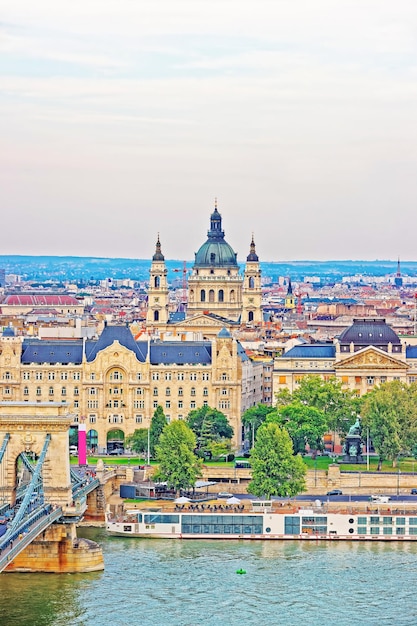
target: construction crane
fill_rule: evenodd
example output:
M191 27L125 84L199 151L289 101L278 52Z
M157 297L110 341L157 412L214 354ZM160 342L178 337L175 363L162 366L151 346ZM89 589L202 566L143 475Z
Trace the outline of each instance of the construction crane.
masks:
M184 311L185 311L187 300L187 270L186 261L183 261L183 265L182 269L174 269L173 271L177 273L181 272L182 274L182 292L181 297L180 308Z
M302 315L303 311L302 302L302 297L308 294L300 292L296 292L294 295L296 296L297 300L296 310L298 315Z

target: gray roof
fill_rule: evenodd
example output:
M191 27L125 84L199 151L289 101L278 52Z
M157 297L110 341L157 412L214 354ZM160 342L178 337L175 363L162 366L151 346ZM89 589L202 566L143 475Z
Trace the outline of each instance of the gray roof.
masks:
M147 350L147 344L144 342L135 342L134 338L130 330L127 326L112 326L106 325L97 341L91 341L86 343L86 358L88 362L94 361L98 353L113 344L114 341L118 341L123 346L134 353L139 361L145 361ZM145 344L145 353L141 344ZM141 348L139 347L138 343L140 344Z
M22 351L21 360L22 364L39 363L44 363L81 364L82 360L83 344L82 340L70 341L61 341L57 340L53 341L48 341L36 339L24 339L22 346Z
M362 346L372 345L376 346L381 345L387 345L388 343L401 345L401 342L397 334L393 331L391 327L386 324L385 319L366 318L364 319L354 319L352 326L343 331L339 337L340 344L348 344L352 343Z
M315 358L319 358L326 359L335 357L335 346L331 344L307 344L305 345L298 345L292 348L284 354L282 358L304 358L308 359Z
M150 360L151 364L176 364L180 365L191 364L211 364L211 342L182 342L177 341L173 342L151 342Z

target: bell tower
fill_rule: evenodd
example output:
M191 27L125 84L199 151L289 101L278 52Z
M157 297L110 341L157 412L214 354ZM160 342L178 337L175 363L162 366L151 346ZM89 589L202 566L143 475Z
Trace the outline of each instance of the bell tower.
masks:
M247 256L243 282L243 293L242 324L261 324L263 320L262 315L262 306L261 271L258 256L256 252L253 234L252 237L249 255Z
M147 326L153 326L155 327L167 325L169 313L168 308L169 300L168 295L167 272L164 256L161 251L161 246L158 232L155 253L152 258L152 262L150 272L150 282L148 292L148 307L146 321Z

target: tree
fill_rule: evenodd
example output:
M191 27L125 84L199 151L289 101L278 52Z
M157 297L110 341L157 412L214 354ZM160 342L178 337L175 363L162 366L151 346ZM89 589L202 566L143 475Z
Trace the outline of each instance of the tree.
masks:
M243 413L242 418L242 423L245 429L245 439L247 438L251 443L251 447L253 447L256 436L256 432L259 427L265 420L267 416L273 409L268 405L258 403L257 405L248 409Z
M192 410L188 415L186 421L187 424L195 434L197 441L197 450L204 452L210 451L211 442L221 442L225 443L225 440L230 440L233 436L233 430L224 414L216 409L206 406L204 406L198 409Z
M305 481L306 467L299 455L294 456L291 439L287 431L275 423L271 422L263 424L259 427L255 444L251 452L250 461L252 469L252 480L249 485L249 491L257 496L264 496L268 498L273 495L284 496L293 496L305 489Z
M151 420L149 440L150 440L150 456L154 459L157 444L158 444L160 436L163 430L167 424L167 420L165 415L161 406L158 406L155 411Z
M347 433L352 417L356 417L359 411L360 402L356 395L353 391L344 389L340 380L335 377L330 377L327 381L317 375L307 375L302 378L296 390L291 394L285 389L280 391L277 395L277 406L285 406L297 401L307 406L316 408L325 415L327 426L327 430L343 434Z
M408 386L398 381L393 381L382 385L362 398L361 406L362 422L363 426L368 429L373 445L379 456L378 465L378 470L381 470L383 460L391 460L394 467L400 453L411 451L416 440L417 434L417 389L416 385Z
M155 475L155 479L167 482L168 487L174 489L177 493L182 489L189 489L193 487L196 481L201 475L201 470L202 460L197 457L193 451L196 445L196 437L189 427L181 420L176 420L166 426L160 436L158 445L156 447L156 459L159 464L158 470Z
M275 412L268 414L267 421L271 422L275 422L286 429L292 440L295 453L304 452L307 443L312 450L319 450L323 449L323 435L328 431L328 424L324 412L312 406L308 406L297 400L288 405L280 407Z
M135 429L134 433L126 438L126 446L130 448L139 455L147 453L148 445L148 429L144 428L139 429Z

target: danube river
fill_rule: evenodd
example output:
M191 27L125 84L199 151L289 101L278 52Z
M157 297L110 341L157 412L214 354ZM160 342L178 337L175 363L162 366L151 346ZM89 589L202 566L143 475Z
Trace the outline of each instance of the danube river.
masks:
M286 541L213 541L147 540L106 537L104 530L82 529L81 534L98 541L103 545L106 567L104 572L80 575L22 574L0 574L0 624L10 626L204 626L256 624L321 626L325 624L348 626L358 623L362 626L417 624L417 543L370 543ZM235 572L243 568L247 574L240 575Z

